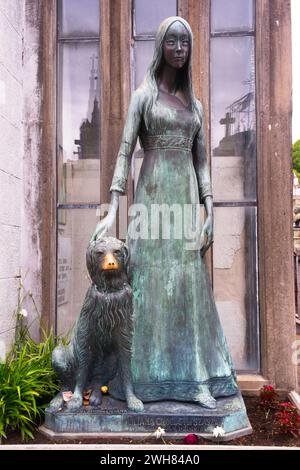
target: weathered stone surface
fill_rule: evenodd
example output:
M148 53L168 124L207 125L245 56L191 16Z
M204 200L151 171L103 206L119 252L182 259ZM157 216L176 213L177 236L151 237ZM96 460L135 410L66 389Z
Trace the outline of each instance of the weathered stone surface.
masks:
M21 79L19 78L23 76L22 65L20 64L19 76L17 78L2 64L0 67L0 78L4 83L4 90L2 90L2 97L1 114L8 122L12 124L15 128L20 129L22 125L22 91L23 91ZM20 148L21 140L14 143L16 147ZM0 58L0 64L3 59ZM0 42L2 36L0 34ZM5 43L9 42L6 39ZM21 37L19 40L21 41Z
M21 188L21 180L13 175L8 174L0 169L0 225L4 224L7 225L20 226L20 210Z
M12 24L10 20L6 14L2 10L2 3L1 1L0 12L0 29L2 38L9 38L9 40L4 40L0 41L0 57L1 63L5 63L5 67L14 78L15 80L19 81L23 77L20 73L20 68L22 65L22 32L17 30L14 24ZM17 20L18 20L16 25L17 27L21 26L23 18L22 17L22 9L18 13ZM13 5L14 1L9 3Z
M24 2L20 0L1 0L0 5L0 120L1 138L0 161L0 360L4 359L6 354L9 350L14 337L15 318L14 313L17 303L20 260L20 243L22 172L23 143L22 138L22 109L23 75L22 52L23 47L22 34L24 18Z
M1 0L0 9L1 13L5 16L9 24L18 34L22 33L23 22L24 12L24 0L13 0L15 1L7 0Z
M20 268L20 227L13 226L7 225L2 225L0 232L0 257L1 261L0 266L0 279L11 278L15 278L19 276Z
M17 305L17 291L19 283L19 280L15 278L3 279L0 278L0 346L0 361L4 359L6 354L9 350L10 344L14 337L15 333L14 326L15 328L15 319L14 312Z
M22 176L22 166L20 165L20 161L22 153L22 131L14 126L9 122L2 116L0 114L1 141L2 139L1 146L3 149L0 153L0 169L19 178L23 177ZM0 107L1 105L1 84L0 85ZM3 91L3 97L5 100L5 92Z

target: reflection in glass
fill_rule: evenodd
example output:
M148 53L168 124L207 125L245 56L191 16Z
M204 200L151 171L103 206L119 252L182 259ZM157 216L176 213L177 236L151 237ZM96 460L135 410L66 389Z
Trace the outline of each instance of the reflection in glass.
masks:
M62 43L59 49L59 66L60 88L59 96L58 147L58 180L59 202L99 202L100 160L100 132L99 85L98 53L99 47L98 43Z
M84 37L99 36L99 0L59 0L58 9L59 33L60 37Z
M254 44L253 37L220 38L211 38L211 78L212 152L213 156L212 161L213 183L216 189L215 196L217 200L237 200L252 199L256 197L256 154L255 150L256 144L255 127L256 123L255 116L255 67ZM227 157L226 161L219 157ZM223 188L224 183L228 191Z
M173 16L177 15L177 0L136 0L134 1L135 17L135 34L154 34L156 31L159 25L166 17Z
M135 89L141 84L143 80L149 65L153 57L154 47L154 41L136 41L135 44Z
M252 30L254 21L254 9L253 0L211 0L211 28L213 33L220 32L245 31Z
M218 310L228 343L232 354L235 367L239 370L258 370L259 366L258 337L258 313L257 290L257 265L256 236L256 207L216 207L214 211L215 215L215 227L213 261L214 266L213 277L214 293Z
M86 267L86 262L85 258L87 245L99 219L96 215L96 210L92 209L60 209L58 216L58 248L57 271L57 330L58 334L64 334L69 331L80 312L86 291L90 284L89 276Z
M213 196L215 201L237 201L256 200L256 165L254 141L252 146L247 146L245 151L244 156L226 156L226 158L219 156L214 156L211 161L211 165L213 189Z

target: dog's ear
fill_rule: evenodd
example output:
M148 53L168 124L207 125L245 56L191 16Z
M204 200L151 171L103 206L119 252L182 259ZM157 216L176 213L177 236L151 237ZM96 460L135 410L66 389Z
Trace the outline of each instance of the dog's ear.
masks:
M129 251L127 246L124 242L123 246L124 256L124 265L126 269L128 267L129 259Z
M97 244L97 241L91 241L88 245L86 252L86 264L90 278L93 280L94 276L95 276L96 272L95 248Z

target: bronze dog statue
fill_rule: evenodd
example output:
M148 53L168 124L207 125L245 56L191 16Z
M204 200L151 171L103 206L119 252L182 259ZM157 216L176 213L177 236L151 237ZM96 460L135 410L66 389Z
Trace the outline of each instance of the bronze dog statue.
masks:
M76 322L71 340L67 346L59 345L54 349L52 357L52 364L62 383L63 388L51 402L48 411L56 411L63 407L63 390L73 391L72 398L65 405L67 409L73 411L79 409L82 405L84 390L91 389L89 402L94 407L100 405L102 398L100 387L107 384L113 379L119 377L127 403L129 409L137 412L143 410L143 403L135 396L132 385L131 372L131 342L133 326L132 315L132 291L128 282L126 269L128 258L128 251L126 245L118 239L111 237L104 237L90 242L86 255L87 266L92 283L87 292L79 317Z

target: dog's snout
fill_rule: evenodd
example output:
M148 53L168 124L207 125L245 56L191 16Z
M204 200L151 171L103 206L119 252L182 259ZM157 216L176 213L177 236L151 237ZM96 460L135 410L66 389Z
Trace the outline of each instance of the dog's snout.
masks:
M119 264L117 260L114 255L110 252L105 255L105 256L102 263L102 269L105 270L119 269Z

